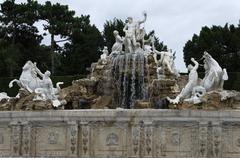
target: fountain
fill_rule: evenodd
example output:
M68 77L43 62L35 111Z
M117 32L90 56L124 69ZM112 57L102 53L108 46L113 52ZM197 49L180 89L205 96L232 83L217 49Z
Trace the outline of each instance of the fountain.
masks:
M112 50L110 54L108 53L108 49L105 45L102 56L97 63L93 63L91 67L91 72L88 78L74 81L73 86L63 90L60 94L61 97L71 103L78 104L78 99L88 100L89 104L89 107L96 108L122 108L126 109L143 108L154 108L159 100L165 100L167 96L173 96L177 91L177 81L179 75L175 68L174 61L174 55L171 51L161 52L155 49L154 42L154 35L151 35L149 39L145 39L145 30L140 26L147 20L147 14L144 12L144 20L134 22L133 18L129 17L128 21L123 29L125 33L125 37L120 36L117 30L113 31L116 41L111 50ZM71 96L70 89L74 89L78 85L84 87L95 93L85 94L85 98L82 96ZM89 82L94 82L95 84L91 86L87 86ZM81 107L81 105L69 105L72 107Z
M49 71L43 73L37 68L37 64L27 60L20 77L10 82L10 88L16 84L20 87L18 95L10 98L6 93L0 93L0 157L45 157L50 158L54 157L89 158L152 158L156 157L203 158L215 158L226 157L233 158L240 157L240 117L238 109L240 105L240 93L235 91L228 91L223 89L223 84L228 78L226 70L221 68L215 59L207 52L203 52L205 75L203 79L198 78L197 69L201 60L191 59L194 65L187 66L190 72L187 78L179 74L174 65L174 54L171 50L165 51L156 50L154 43L154 35L150 35L149 39L145 39L145 30L141 25L146 22L148 14L144 13L144 20L134 22L130 16L124 28L125 37L121 37L116 29L113 33L116 40L109 54L109 49L105 46L102 51L103 53L98 61L92 64L90 73L86 78L73 81L71 86L61 89L62 82L57 83L55 88L51 80Z
M15 81L20 87L19 95L14 98L10 98L4 93L1 94L3 100L0 109L11 110L23 110L46 109L81 109L85 108L96 109L113 109L120 108L124 109L163 108L171 108L175 109L190 108L202 108L206 109L217 108L215 105L208 104L213 100L217 101L214 103L223 106L217 106L218 109L225 108L225 102L231 103L230 108L238 104L238 99L239 93L234 91L229 91L223 90L224 81L228 79L226 70L221 68L219 64L206 51L203 55L206 76L202 79L198 78L197 70L199 65L195 59L191 59L195 66L189 65L190 73L188 83L184 84L186 81L182 82L182 78L176 69L174 61L175 55L172 50L162 51L156 49L154 44L155 42L154 33L146 40L145 30L141 25L147 21L147 14L143 12L144 20L134 21L132 17L128 17L127 22L123 29L126 35L122 38L117 30L112 31L116 41L112 47L110 54L108 47L104 46L103 53L98 61L92 64L90 73L87 78L77 80L73 82L72 86L62 89L58 86L63 82L58 83L54 89L48 70L43 74L37 67L37 63L33 63L29 61L24 65L22 74L19 80L14 80L8 85L12 87ZM44 107L45 102L49 102L49 106ZM205 106L197 106L199 105L207 105ZM170 98L177 97L174 99Z
M145 30L141 26L147 19L148 14L144 13L144 20L135 22L130 16L124 28L125 37L121 37L117 30L113 31L116 41L109 54L109 49L105 46L102 51L103 53L98 61L92 64L90 73L86 78L73 81L71 86L61 89L62 82L57 83L55 88L51 80L49 71L42 73L37 67L37 63L27 61L23 68L23 72L18 80L10 81L10 88L16 84L20 87L17 97L10 97L5 93L0 93L0 156L7 157L53 157L116 158L151 158L155 157L204 158L217 158L226 157L233 158L240 157L240 144L239 131L240 117L238 109L240 105L240 92L224 90L223 85L228 78L226 70L221 68L215 59L207 52L203 52L205 75L203 79L198 78L197 70L200 62L192 58L193 65L187 66L190 72L188 78L179 74L175 67L174 61L175 55L171 50L165 51L156 50L154 43L154 35L150 35L149 39L145 39Z

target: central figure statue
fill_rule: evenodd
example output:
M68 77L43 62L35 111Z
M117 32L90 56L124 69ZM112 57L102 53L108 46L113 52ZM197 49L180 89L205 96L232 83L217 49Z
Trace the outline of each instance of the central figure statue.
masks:
M126 48L125 52L132 53L134 52L136 47L137 41L137 37L139 37L139 34L142 32L140 28L141 24L142 24L146 21L147 17L147 13L145 12L142 14L144 15L144 19L142 21L138 21L134 22L132 17L128 17L127 20L127 22L123 29L123 30L125 33L125 38Z

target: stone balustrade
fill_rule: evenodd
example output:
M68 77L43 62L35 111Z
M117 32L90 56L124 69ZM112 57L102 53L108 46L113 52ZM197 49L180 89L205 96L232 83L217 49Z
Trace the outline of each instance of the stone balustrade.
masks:
M0 112L0 157L58 157L103 158L240 158L240 111L236 110L222 111L162 110L147 109L145 110L88 110L58 111L26 112Z

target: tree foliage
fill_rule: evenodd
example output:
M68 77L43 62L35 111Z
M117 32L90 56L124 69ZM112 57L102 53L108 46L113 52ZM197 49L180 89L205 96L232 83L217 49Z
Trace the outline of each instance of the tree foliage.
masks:
M22 69L19 69L19 65L23 65L25 59L34 59L38 52L37 49L42 39L42 36L38 34L38 30L33 24L38 20L38 14L36 10L38 6L37 2L29 0L25 3L20 4L16 4L14 0L7 0L1 4L0 17L0 23L2 24L0 28L0 40L1 38L0 46L0 50L1 58L3 67L8 70L5 72L0 72L3 74L8 76L12 76L19 73Z
M45 2L45 5L42 5L39 11L40 16L41 20L43 20L47 22L47 24L44 24L44 30L48 31L50 33L51 37L51 70L54 75L55 71L55 57L56 59L55 51L56 51L58 47L57 42L56 42L54 37L56 36L60 36L62 38L68 38L70 35L72 31L72 29L74 18L75 12L69 10L67 5L62 5L58 3L54 4L53 4L49 1Z
M103 44L103 40L101 34L95 25L90 24L90 16L75 17L75 12L70 10L67 5L62 5L58 3L53 4L49 1L45 2L45 4L40 4L34 0L27 0L26 2L18 4L13 0L6 0L1 4L0 17L0 72L0 76L18 76L21 72L21 68L27 60L37 61L40 68L45 70L52 68L52 70L56 71L56 75L71 75L75 74L86 73L85 67L90 65L92 62L97 60L100 54L99 51ZM50 45L46 46L41 44L44 34L40 34L38 28L34 25L40 21L46 21L43 25L45 31L49 32L51 38ZM58 45L58 42L64 42L66 43L62 46ZM55 37L62 38L58 41L55 38Z
M0 3L0 77L16 76L20 75L22 67L27 60L37 61L38 67L42 70L52 69L51 72L55 71L55 75L66 75L85 74L87 73L86 68L91 66L91 63L98 60L104 45L107 45L110 50L115 41L113 34L113 30L118 30L121 36L124 36L123 28L125 24L121 19L115 19L111 21L105 21L103 33L101 33L95 25L91 23L89 15L82 15L79 17L75 16L75 12L69 9L67 5L62 5L58 3L54 4L50 1L41 4L34 0L27 0L22 3L16 3L15 0L5 0ZM156 38L156 45L159 51L166 49L166 46ZM50 45L45 45L41 43L47 33L50 37ZM39 32L37 25L42 24L42 22L45 33ZM62 45L58 43L63 42Z
M187 41L187 42L184 47L184 60L187 66L190 62L190 58L193 57L197 59L200 59L203 54L204 50L210 53L213 57L213 58L217 60L222 67L226 68L230 72L235 72L240 70L240 61L239 63L240 57L240 26L228 25L227 23L224 27L220 26L214 26L210 27L210 28L206 26L202 28L199 35L194 34L191 40ZM202 70L204 69L199 69Z
M75 74L86 74L86 67L90 67L91 63L95 61L96 62L100 55L100 50L103 45L103 39L101 34L95 25L91 25L90 22L90 17L89 15L85 16L82 15L81 17L77 18L75 18L74 27L73 31L70 37L70 42L66 43L64 47L65 49L62 54L63 70L66 74L74 75Z

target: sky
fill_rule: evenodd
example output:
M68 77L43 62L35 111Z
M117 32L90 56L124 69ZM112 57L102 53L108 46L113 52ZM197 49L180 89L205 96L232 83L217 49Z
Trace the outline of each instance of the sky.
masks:
M53 3L57 3L68 5L70 9L76 11L76 16L85 15L90 15L91 23L96 25L101 32L103 30L103 26L106 20L113 20L115 17L124 20L131 15L135 20L139 20L143 19L142 11L146 11L148 15L147 20L144 26L147 32L155 29L155 35L171 49L176 52L177 57L175 63L177 68L181 71L187 71L183 59L183 48L186 42L191 39L194 33L198 34L203 26L219 25L224 26L226 23L238 25L240 17L240 0L49 0ZM46 44L50 43L49 37L47 37L42 41ZM16 2L26 2L26 0L16 0ZM43 3L47 0L38 0L39 3ZM42 24L38 24L40 28Z

